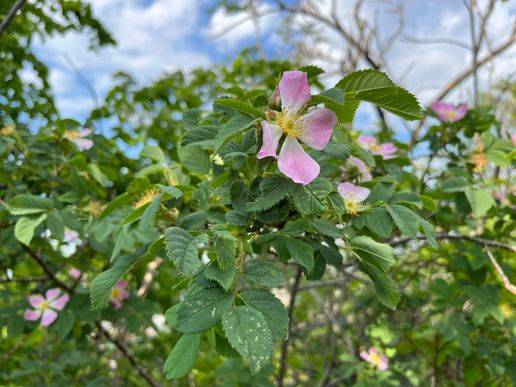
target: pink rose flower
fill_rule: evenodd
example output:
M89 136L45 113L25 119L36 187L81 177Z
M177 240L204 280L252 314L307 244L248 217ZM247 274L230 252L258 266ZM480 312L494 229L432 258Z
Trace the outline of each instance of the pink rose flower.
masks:
M516 146L516 133L512 135L511 138L513 145Z
M385 160L393 158L398 148L392 143L387 143L379 144L376 138L372 136L367 135L363 135L358 138L359 144L365 149L369 151L374 155L381 155Z
M442 121L448 123L452 123L460 120L466 115L468 108L467 103L462 104L458 109L455 105L438 101L432 104L432 109Z
M41 295L32 295L28 297L29 302L34 309L26 309L24 313L24 319L28 321L36 321L41 317L40 326L49 326L57 319L58 315L57 311L61 311L65 307L69 300L68 293L61 296L61 290L58 288L48 289L44 297Z
M79 234L77 231L66 228L65 227L64 237L64 241L68 243L72 242L78 239L79 238Z
M359 172L360 176L360 181L366 182L372 180L372 176L370 168L361 160L353 156L351 156L347 159L345 168L343 169L347 172L351 169L355 169Z
M319 175L320 167L304 150L299 141L301 141L313 149L321 150L325 148L331 137L337 118L334 112L325 108L317 108L305 113L300 112L311 99L311 95L306 73L299 71L285 71L278 85L282 111L275 114L274 121L261 121L263 133L263 144L257 155L259 159L267 157L276 157L277 148L280 140L284 134L286 135L279 154L278 163L279 170L295 182L307 185Z
M365 351L360 352L360 357L374 366L380 371L382 371L387 370L389 366L389 362L388 358L384 355L383 354L379 355L378 351L375 347L371 347L367 352Z
M339 184L337 188L338 191L344 200L345 209L347 213L351 215L355 215L361 211L365 208L361 203L369 196L370 192L368 188L357 186L347 182Z
M126 289L127 285L128 287L128 282L125 280L121 280L117 282L117 283L113 288L111 292L110 302L114 305L117 310L121 308L123 305L123 301L129 298L129 293Z
M68 273L72 278L77 280L78 279L83 275L81 271L79 269L75 268L70 268L68 272Z
M84 138L92 133L92 129L84 129L80 131L74 130L69 130L64 133L64 137L75 144L80 150L87 150L91 149L94 144L91 139Z

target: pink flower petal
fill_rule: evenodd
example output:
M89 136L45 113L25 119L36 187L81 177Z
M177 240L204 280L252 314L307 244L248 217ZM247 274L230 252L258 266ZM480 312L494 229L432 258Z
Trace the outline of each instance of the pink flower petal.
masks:
M393 154L397 152L397 147L392 143L385 143L380 145L380 148L378 153L383 156L384 159L390 159L394 157Z
M262 121L261 124L263 134L262 139L263 144L260 150L256 156L260 159L267 157L275 157L279 140L280 140L282 134L282 130L279 126L270 124L266 121Z
M349 200L357 202L363 202L369 195L371 191L367 188L357 186L347 182L339 184L337 189L340 194L345 200Z
M86 128L84 129L79 132L79 136L81 137L85 137L91 134L92 132L93 131L89 128Z
M512 142L515 147L516 145L516 134L513 134L511 137Z
M120 300L124 300L129 298L130 294L129 292L125 290L121 290L120 295Z
M127 280L123 279L121 280L119 280L115 286L116 287L121 289L125 289L128 285L128 284Z
M369 353L365 351L361 351L359 355L360 355L361 358L367 361L371 361L369 360L371 359Z
M64 238L65 242L72 242L78 239L79 238L79 234L77 231L66 228L65 229Z
M120 309L123 305L122 302L116 299L110 299L110 301L114 306L116 310Z
M467 103L465 103L458 109L457 114L454 120L457 121L463 119L466 114L468 110L468 106Z
M369 350L369 354L371 355L375 354L374 355L378 354L378 351L376 347L371 347Z
M57 318L58 314L54 310L50 309L46 309L43 313L41 321L41 325L44 326L48 326L52 324Z
M304 115L299 119L302 126L302 133L300 139L305 143L314 149L321 150L327 145L332 135L334 127L337 121L337 118L334 112L325 108L320 108L314 110L309 113Z
M320 171L320 167L303 149L297 140L289 136L287 136L282 146L279 156L278 167L281 172L292 179L295 183L299 183L306 185L313 181L318 175Z
M41 305L41 303L45 301L45 299L43 296L39 295L32 295L28 297L28 300L32 307L37 308Z
M310 87L309 87L306 73L299 71L285 71L279 83L279 91L282 104L282 110L288 110L293 113L298 112L304 105L310 101L311 97Z
M358 170L361 175L361 180L365 182L373 180L372 179L372 175L371 175L369 167L361 160L353 156L350 156L347 161Z
M70 268L68 272L68 273L71 277L75 279L79 279L82 275L82 272L79 270L75 268Z
M26 309L24 313L24 319L27 321L33 321L38 320L41 314L41 311L37 310Z
M378 368L380 371L384 371L388 369L389 365L389 363L388 358L384 355L380 355L380 363L378 364Z
M55 288L47 290L46 295L46 299L49 301L55 300L61 293L61 289L57 288Z
M92 148L94 144L92 140L90 139L72 139L74 140L70 140L75 144L82 150L88 150Z
M69 295L67 294L65 294L59 298L58 299L51 302L51 307L55 309L60 311L61 310L65 307L69 300Z
M370 146L377 144L377 140L375 137L367 135L362 135L358 138L358 142L362 144L363 146L367 148Z

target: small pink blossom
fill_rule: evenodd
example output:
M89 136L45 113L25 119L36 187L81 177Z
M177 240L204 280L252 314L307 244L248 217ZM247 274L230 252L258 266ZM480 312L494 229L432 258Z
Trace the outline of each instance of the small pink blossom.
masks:
M92 140L85 138L92 133L92 129L84 129L80 131L74 130L68 130L65 132L63 137L74 143L80 150L87 150L91 149L94 144Z
M68 243L75 241L78 239L79 239L79 234L77 231L66 228L65 227L64 237L64 241Z
M462 104L459 109L453 104L446 103L438 101L432 104L432 109L442 121L448 123L452 123L461 120L466 115L468 108L467 103Z
M34 309L26 309L24 313L24 319L28 321L36 321L41 317L40 326L49 326L57 319L58 315L57 311L61 311L65 307L69 300L68 293L61 296L61 290L58 288L48 289L44 297L41 295L32 295L28 297L29 302Z
M345 172L347 172L353 169L356 169L360 175L360 181L366 182L372 180L372 176L370 168L361 160L353 156L351 156L347 159L346 164L347 165L343 168Z
M512 135L511 138L513 145L516 146L516 133Z
M121 280L117 282L117 283L113 288L111 292L110 302L114 305L117 310L121 308L123 305L123 301L129 298L129 293L126 289L127 285L128 287L128 282L125 280Z
M369 151L374 155L381 155L385 160L393 158L398 148L392 143L387 143L379 144L376 138L372 136L366 135L362 135L357 139L361 146Z
M377 348L372 347L367 351L360 351L360 357L374 366L378 368L379 371L384 371L388 369L389 365L389 360L385 355L381 354L379 356Z
M299 142L300 141L314 149L321 150L325 148L331 138L337 118L334 112L325 108L316 108L305 113L300 113L311 98L311 94L306 72L297 71L285 71L277 88L281 102L281 111L271 115L271 121L261 121L263 135L262 140L263 144L257 155L259 159L267 157L275 157L280 140L285 133L285 138L278 157L278 167L281 172L290 178L296 183L306 185L313 181L320 173L320 165L308 155Z
M365 208L361 203L369 196L370 192L368 188L357 186L347 182L339 184L337 188L338 191L344 200L345 209L347 213L351 215L355 215L361 211Z
M69 275L73 278L77 280L78 279L82 277L83 273L79 269L75 268L70 268L68 272Z

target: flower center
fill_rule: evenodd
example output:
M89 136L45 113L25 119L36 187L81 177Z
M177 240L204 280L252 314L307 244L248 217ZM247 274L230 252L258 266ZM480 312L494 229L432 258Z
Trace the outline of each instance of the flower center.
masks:
M48 308L50 304L50 302L46 300L44 302L43 300L37 308L38 310L43 311L47 309L48 309Z
M64 137L70 140L78 138L80 134L79 131L71 130L69 130L65 132Z
M143 206L148 203L152 202L160 193L160 191L154 188L153 188L146 190L140 198L135 202L132 204L133 209L137 209Z
M276 115L276 120L278 124L284 133L289 136L294 138L298 138L302 135L302 131L298 123L296 122L299 117L297 114L295 114L284 112L278 112Z
M372 144L371 147L371 151L377 152L380 151L380 145L375 143L376 144Z
M345 200L345 206L346 212L353 216L357 214L359 212L360 208L360 207L356 201L347 199L349 200Z
M372 354L370 354L371 362L372 363L377 366L379 366L381 363L382 362L380 356L378 354L374 353Z
M448 118L449 119L451 120L455 118L457 114L457 112L453 111L448 111L446 114Z
M114 288L112 291L111 296L113 299L118 300L121 298L121 290L118 288Z

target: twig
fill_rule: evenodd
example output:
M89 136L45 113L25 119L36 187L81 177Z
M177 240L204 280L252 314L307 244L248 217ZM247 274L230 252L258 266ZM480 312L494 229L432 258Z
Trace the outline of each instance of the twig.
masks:
M452 240L465 240L488 246L501 248L507 250L511 252L516 252L516 247L505 243L494 240L485 239L480 237L474 236L461 235L443 234L439 234L435 236L437 240L447 239ZM411 237L406 237L395 240L390 241L388 245L395 246L403 244L415 239L420 240L427 239L423 234L415 238Z
M2 278L0 279L0 283L12 283L10 282L17 283L21 283L40 282L44 282L48 280L49 278L48 276L44 276L34 277L28 276L30 277L6 278Z
M99 321L95 321L95 324L106 338L115 345L130 362L143 379L147 381L150 386L155 387L160 387L161 385L152 378L143 367L139 364L130 350L124 343L110 335L101 325ZM68 293L73 295L74 289L69 286L58 279L54 273L50 269L41 257L28 246L22 244L23 249L33 258L53 282Z
M0 24L0 36L4 33L13 20L17 13L25 4L27 0L17 0L16 2L7 14Z
M152 378L143 367L139 364L134 355L126 345L121 341L114 337L103 327L99 321L96 321L95 324L102 334L120 350L124 356L128 359L131 364L137 371L147 382L150 386L157 387L162 386Z
M500 277L503 283L505 288L514 295L516 295L516 286L512 284L499 264L494 256L486 245L486 251L488 256L496 271Z
M300 281L302 273L302 269L301 266L298 266L293 285L291 291L291 295L288 309L289 327L289 334L293 323L293 317L296 298L299 288ZM280 366L277 378L277 387L283 387L284 385L283 380L285 376L286 372L287 361L288 353L288 348L290 341L290 336L282 344L280 360Z

